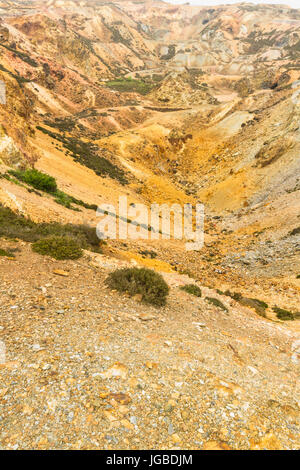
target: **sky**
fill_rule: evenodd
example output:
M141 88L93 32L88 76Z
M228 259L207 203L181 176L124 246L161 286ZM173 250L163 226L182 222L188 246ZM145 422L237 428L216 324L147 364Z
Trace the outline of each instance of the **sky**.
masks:
M284 4L294 8L300 8L300 0L260 0L262 1L256 0L249 0L251 1L244 0L239 1L233 0L164 0L169 3L178 4L189 3L192 5L200 5L207 6L225 4L241 3L243 1L246 3L265 4Z

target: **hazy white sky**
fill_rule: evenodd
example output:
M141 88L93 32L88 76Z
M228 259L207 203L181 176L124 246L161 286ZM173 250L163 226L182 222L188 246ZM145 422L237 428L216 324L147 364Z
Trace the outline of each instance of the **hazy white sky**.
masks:
M189 3L192 5L201 5L205 6L216 5L227 4L240 3L244 0L242 0L239 2L235 0L180 0L164 0L167 2L176 4ZM300 8L300 0L267 0L261 1L257 0L253 0L248 2L246 0L245 3L266 4L284 4L294 8Z

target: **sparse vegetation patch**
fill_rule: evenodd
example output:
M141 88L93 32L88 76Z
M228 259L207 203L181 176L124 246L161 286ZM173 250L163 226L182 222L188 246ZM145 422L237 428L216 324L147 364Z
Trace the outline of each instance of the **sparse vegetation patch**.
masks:
M0 257L7 257L11 258L15 256L14 255L12 252L5 250L1 248L0 249Z
M169 288L161 275L152 270L145 268L124 268L111 273L106 280L106 284L112 289L114 289L120 292L125 292L132 296L137 295L141 295L142 302L158 306L164 306L166 303L166 299L169 292Z
M9 173L19 180L35 188L35 189L44 191L50 193L54 193L57 189L56 179L52 177L35 169L28 169L26 170L10 170Z
M97 236L95 228L84 225L62 224L56 222L50 223L36 223L22 215L18 215L8 208L4 207L0 203L0 237L5 237L11 239L19 239L33 243L43 238L51 236L57 236L70 237L76 240L81 248L97 252L101 252L101 243Z
M288 234L291 236L297 235L300 234L300 227L298 227L294 229Z
M11 170L7 173L2 176L16 183L19 181L23 182L35 188L48 193L54 196L57 203L69 209L78 211L80 210L72 205L73 204L84 207L91 210L97 210L97 205L85 203L85 202L67 194L57 188L57 184L55 178L52 177L35 169L28 169L26 170ZM41 196L42 194L35 192L37 194ZM13 176L16 180L12 179Z
M131 92L140 93L138 94L144 95L148 94L152 89L154 87L154 83L140 79L139 80L128 77L123 77L125 78L120 78L109 81L106 84L106 86L117 91L130 93Z
M273 307L273 310L276 314L277 318L283 321L291 321L300 318L300 313L293 313L285 309L284 309L277 307Z
M27 63L33 67L38 67L39 64L27 54L9 46L2 43L0 45L8 50L23 61Z
M64 236L54 236L42 239L34 243L32 246L33 251L43 255L48 255L58 260L75 259L79 259L83 254L82 250L80 246L77 241L72 238Z
M213 305L221 309L226 312L228 312L228 310L226 306L218 299L210 297L206 297L205 300L212 305Z
M224 292L224 296L225 295L240 303L241 305L249 307L254 309L258 315L263 316L261 317L266 317L266 313L265 311L268 307L267 303L258 299L244 297L241 293L232 293L228 290Z
M257 299L242 297L239 301L240 304L254 309L258 315L263 316L261 317L266 317L266 313L265 311L268 307L268 305L264 302Z
M201 289L196 285L194 284L187 284L185 285L180 287L180 289L188 293L198 297L201 297L202 295Z
M104 177L108 176L119 181L123 185L127 184L128 182L124 171L112 163L104 157L98 154L99 150L100 150L98 146L90 142L86 142L80 139L73 137L68 137L65 135L55 133L41 126L37 126L37 129L48 135L62 144L65 149L69 152L74 160L91 169L98 175Z

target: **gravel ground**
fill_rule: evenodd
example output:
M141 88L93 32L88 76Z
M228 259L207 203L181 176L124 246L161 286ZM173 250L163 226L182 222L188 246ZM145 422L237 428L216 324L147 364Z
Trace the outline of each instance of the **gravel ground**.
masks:
M79 261L56 261L32 253L29 244L17 243L20 249L15 260L0 257L0 340L6 349L6 358L0 365L0 448L5 449L298 449L300 400L299 373L299 339L286 323L276 323L259 317L250 309L242 307L229 298L219 295L213 290L202 286L202 299L192 296L177 288L187 280L178 274L169 273L164 275L171 288L167 306L159 309L143 305L137 300L105 289L104 281L110 270L123 262L111 259L111 264L101 257L91 260L87 256ZM206 303L205 296L216 297L227 306L228 312Z

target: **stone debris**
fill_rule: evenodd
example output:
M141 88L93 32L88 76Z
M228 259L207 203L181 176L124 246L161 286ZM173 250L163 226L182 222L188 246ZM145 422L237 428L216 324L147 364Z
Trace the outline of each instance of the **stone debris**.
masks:
M49 261L41 264L39 255L32 254L29 246L24 245L16 266L6 263L1 265L0 340L6 347L6 359L0 366L0 407L1 413L0 447L7 449L151 449L155 448L220 450L237 449L299 449L300 390L299 385L299 338L294 330L256 315L251 309L233 302L228 305L229 315L220 315L218 307L206 304L205 297L190 297L176 286L171 287L167 305L160 309L145 305L136 299L106 290L104 283L109 270L91 270L89 263ZM222 295L199 284L203 293L223 300ZM38 290L47 301L44 311L37 308ZM30 276L24 278L24 268L31 260ZM54 276L56 270L68 271L69 276ZM8 305L19 307L12 310ZM40 290L43 285L48 292Z
M104 378L108 378L109 379L115 377L119 377L125 379L127 375L128 371L128 369L125 365L118 362L108 369L103 373L100 375Z
M65 270L57 269L53 271L54 274L60 276L64 277L68 277L69 276L69 272L63 271Z

